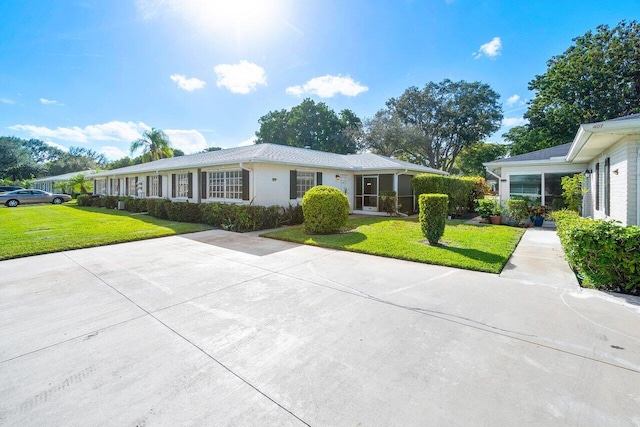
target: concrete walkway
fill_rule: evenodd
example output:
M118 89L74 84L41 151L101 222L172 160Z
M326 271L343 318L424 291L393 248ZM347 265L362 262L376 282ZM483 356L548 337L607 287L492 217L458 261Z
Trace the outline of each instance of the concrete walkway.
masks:
M219 230L0 262L0 426L115 425L315 425L325 426L382 425L521 425L640 426L640 304L639 299L578 288L561 258L554 232L530 228L501 276L303 246Z

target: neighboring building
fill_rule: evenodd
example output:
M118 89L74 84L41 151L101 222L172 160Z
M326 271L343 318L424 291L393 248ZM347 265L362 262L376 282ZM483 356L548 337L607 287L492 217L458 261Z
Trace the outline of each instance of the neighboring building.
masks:
M512 196L528 196L552 208L559 206L562 190L559 183L562 176L584 173L587 178L585 185L586 193L583 204L583 216L598 219L611 219L619 221L624 225L638 225L640 220L640 113L597 123L584 124L580 126L573 142L547 149L486 163L486 169L500 180L500 200L505 201Z
M380 191L396 191L402 211L416 211L416 202L410 180L415 174L426 173L447 174L442 171L369 153L345 155L273 144L257 144L247 146L164 159L94 174L94 193L108 195L126 195L145 198L167 198L174 201L238 203L251 203L262 206L299 204L305 192L314 186L322 184L336 187L346 194L353 212L378 212Z
M32 188L41 190L53 193L62 193L62 191L55 186L60 182L65 182L79 174L83 174L89 181L95 172L96 174L96 170L87 170L85 171L81 171L75 172L54 176L45 177L34 180L31 185Z

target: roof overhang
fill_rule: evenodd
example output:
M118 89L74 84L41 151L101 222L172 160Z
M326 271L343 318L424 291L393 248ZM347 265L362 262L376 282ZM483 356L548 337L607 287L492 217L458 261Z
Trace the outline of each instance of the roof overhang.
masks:
M503 167L524 166L532 166L555 165L567 165L571 162L567 162L564 158L553 158L551 159L534 160L522 161L515 161L511 162L507 161L495 162L491 162L483 163L484 166L488 168L499 168Z
M572 163L588 163L604 151L618 142L626 136L635 135L640 135L640 118L632 118L634 119L612 120L595 123L590 123L581 125L578 130L565 160Z

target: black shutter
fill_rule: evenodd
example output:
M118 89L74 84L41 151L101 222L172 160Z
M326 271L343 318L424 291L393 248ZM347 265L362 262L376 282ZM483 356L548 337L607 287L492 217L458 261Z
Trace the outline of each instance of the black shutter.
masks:
M295 170L291 170L290 173L290 199L297 199L297 171Z
M162 197L162 175L159 175L158 178L158 197Z
M242 200L249 200L249 171L243 169L242 172Z
M97 180L93 180L93 194L96 194L97 186Z
M610 181L611 177L610 162L610 158L605 158L604 182L604 207L605 215L610 216Z
M193 196L193 175L192 173L188 173L188 192L187 196L188 198L192 198Z
M600 164L596 162L595 169L595 208L596 210L600 210Z
M176 174L172 174L172 188L171 195L172 193L172 198L175 198L176 196L176 182L177 182L176 178Z
M206 200L207 196L207 188L208 184L207 179L207 172L201 172L201 181L200 185L201 191L201 198Z
M129 179L127 176L125 179L125 190L124 194L127 195L129 195Z
M316 175L316 185L322 185L323 181L322 183L323 173L321 172L317 172Z
M145 195L147 198L150 194L150 176L146 176L146 180Z

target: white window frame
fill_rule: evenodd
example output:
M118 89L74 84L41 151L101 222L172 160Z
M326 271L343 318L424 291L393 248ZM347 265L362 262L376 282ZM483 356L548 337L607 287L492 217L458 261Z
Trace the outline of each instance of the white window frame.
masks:
M297 199L302 199L305 193L316 185L316 172L310 171L296 171L296 193Z
M94 194L100 194L104 195L106 192L106 179L97 179L95 182Z
M159 187L158 184L159 179L157 175L153 176L149 176L149 188L147 189L148 195L149 196L154 197L158 197L159 192L158 191Z
M188 198L189 192L189 182L188 173L180 173L176 174L176 198Z
M206 183L207 187L207 199L232 200L243 200L243 181L242 170L232 170L230 171L207 171L207 179Z
M132 196L137 196L136 178L134 177L129 177L128 182L128 184L127 195Z

